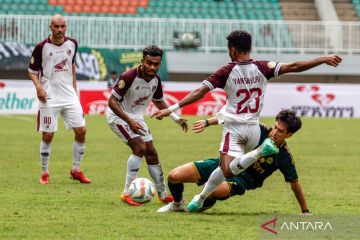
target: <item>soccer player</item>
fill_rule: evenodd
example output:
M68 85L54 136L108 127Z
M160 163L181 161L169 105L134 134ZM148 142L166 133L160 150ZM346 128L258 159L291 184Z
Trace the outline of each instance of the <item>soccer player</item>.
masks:
M125 188L120 197L122 201L130 205L137 206L142 205L132 200L128 191L131 183L137 176L142 160L144 155L148 166L148 170L155 183L160 202L166 203L174 201L172 196L167 194L164 176L159 161L157 152L153 144L153 139L149 129L144 120L144 115L151 100L157 108L162 109L169 107L163 99L163 94L160 77L156 74L159 69L161 64L163 51L158 47L154 45L149 45L143 51L143 57L139 67L123 72L112 90L108 103L107 114L107 120L110 127L115 134L125 143L131 148L132 152L127 161L127 168ZM176 123L180 125L185 132L187 131L187 125L186 120L181 118L175 114L170 115Z
M283 63L268 61L253 61L250 56L252 42L250 34L245 31L233 31L227 36L228 44L228 51L232 62L221 68L212 75L203 81L203 85L199 88L191 92L180 101L166 109L160 110L151 116L161 119L180 108L195 102L203 97L208 92L216 88L223 88L227 94L227 98L225 106L217 115L218 119L224 123L220 148L220 165L211 175L203 190L200 194L195 196L189 204L188 208L195 211L200 208L203 202L216 188L220 184L228 177L236 175L231 169L230 165L232 161L255 147L259 141L260 135L260 130L258 127L259 117L263 104L267 81L274 77L278 77L283 74L293 72L301 72L312 68L322 64L326 64L335 67L343 60L338 55L331 55L305 61L298 61L291 63ZM240 171L246 168L236 161L235 165L240 167Z
M58 115L60 113L64 120L65 125L67 129L73 129L75 135L75 139L73 143L73 160L72 169L69 175L74 179L86 184L91 182L80 169L80 164L83 158L85 149L85 139L86 131L84 115L77 93L76 76L76 72L74 60L77 50L77 41L66 36L67 22L63 16L58 14L51 17L50 27L51 35L41 42L37 44L33 52L28 70L30 79L33 81L37 92L37 96L40 102L38 116L38 131L42 131L42 140L40 143L40 155L42 170L40 184L49 184L49 172L48 167L51 154L51 143L58 126Z
M300 118L295 115L295 112L288 110L282 110L277 114L275 124L273 128L269 128L261 124L257 126L261 133L259 145L263 143L263 141L269 137L274 141L276 145L280 150L277 154L273 154L265 157L257 157L258 152L257 149L242 156L241 158L255 158L256 162L239 174L233 177L225 179L205 201L202 207L196 211L203 211L213 206L217 200L223 200L236 195L242 195L248 190L260 188L265 180L275 171L279 169L284 176L286 182L290 182L291 187L299 204L303 214L309 214L309 210L299 182L298 177L293 158L285 141L301 128L302 124ZM159 209L158 212L185 211L184 201L182 195L184 188L184 183L196 183L201 186L207 181L211 173L218 167L220 161L219 157L202 161L197 161L180 166L171 171L168 177L168 186L174 198L173 202ZM203 131L206 126L217 124L217 119L213 118L208 120L201 120L194 123L193 131L198 132Z

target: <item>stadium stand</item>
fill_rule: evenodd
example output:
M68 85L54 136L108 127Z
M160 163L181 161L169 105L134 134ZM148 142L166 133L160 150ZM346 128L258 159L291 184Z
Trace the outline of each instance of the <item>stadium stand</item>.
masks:
M330 32L325 29L313 0L190 0L42 0L0 0L0 14L4 14L0 22L0 28L3 33L0 37L0 41L22 41L29 44L40 38L33 33L43 36L47 30L47 23L43 23L43 17L58 13L69 16L69 24L73 26L69 28L69 34L76 36L83 45L94 47L139 49L149 42L157 43L167 50L174 49L173 42L173 35L176 31L181 32L193 32L199 34L201 45L197 48L202 51L226 51L225 36L228 32L236 28L244 28L254 36L254 51L265 52L318 52L327 49L338 51L342 49L351 49L346 51L354 53L359 51L359 31L356 22L339 27L344 36L338 41L343 41L343 44L334 44L328 39L332 39ZM360 0L333 0L335 6L340 19L354 19L355 9L359 15ZM91 21L91 31L87 30ZM33 29L28 33L25 29ZM28 15L39 15L33 17Z
M221 1L207 0L181 0L183 1L172 0L80 0L0 0L0 14L37 15L47 15L57 13L74 16L110 16L137 17L181 18L210 19L233 19L282 20L283 17L278 0L250 0L246 1L226 0Z
M99 16L146 17L171 18L213 19L237 19L260 20L302 20L319 21L320 19L314 4L314 0L249 0L245 1L237 0L224 0L220 1L208 0L184 0L180 1L176 0L0 0L0 14L31 15L50 15L57 13L73 16ZM360 14L360 0L333 0L338 16L341 21L357 21Z
M333 0L334 5L339 19L341 21L357 21L359 20L355 9L355 2L354 0L354 5L351 0ZM359 2L360 5L360 1L356 1Z
M352 0L352 2L355 8L356 13L358 18L360 18L360 0Z
M304 21L302 20L311 21L319 21L320 19L314 3L314 0L280 0L279 3L280 6L285 20L299 20Z
M84 16L119 17L161 18L200 19L228 19L259 20L283 20L284 18L278 0L249 0L245 1L233 0L224 0L220 1L208 0L184 0L180 1L176 0L32 0L0 0L1 9L0 14L31 15L51 15L58 13L69 16ZM292 47L292 41L290 35L286 26L277 27L270 23L263 26L259 25L254 26L251 32L257 36L262 36L254 40L256 44L265 48L270 47L281 46L287 48ZM275 43L275 33L282 38L281 43Z

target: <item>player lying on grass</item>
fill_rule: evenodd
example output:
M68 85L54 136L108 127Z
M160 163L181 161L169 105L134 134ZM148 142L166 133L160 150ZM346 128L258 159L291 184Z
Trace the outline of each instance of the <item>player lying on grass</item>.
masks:
M310 214L299 181L293 158L285 141L301 128L302 123L299 117L297 117L293 111L287 110L282 110L277 114L275 124L273 128L269 128L261 124L259 126L261 133L259 147L241 157L245 161L257 158L257 161L251 165L244 171L234 177L228 178L218 186L214 192L205 200L203 205L198 211L200 212L213 207L217 200L223 200L236 195L243 195L245 191L262 187L264 180L268 177L275 171L279 169L284 176L286 182L290 182L291 187L299 204L303 214ZM199 186L205 184L212 172L219 166L220 158L214 158L201 161L197 161L185 164L172 170L168 177L168 185L175 201L159 209L158 212L182 211L186 210L182 194L184 189L184 183L197 183ZM198 133L203 131L207 126L219 124L217 118L213 118L208 120L201 120L194 123L193 130ZM262 157L264 149L264 141L270 137L279 149L278 153Z

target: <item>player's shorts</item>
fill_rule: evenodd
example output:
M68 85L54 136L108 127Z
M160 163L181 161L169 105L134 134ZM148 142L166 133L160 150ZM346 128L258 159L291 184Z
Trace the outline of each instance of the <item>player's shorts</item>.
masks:
M83 110L79 102L73 104L64 106L52 107L48 107L40 106L38 113L37 126L37 130L43 132L56 132L58 129L58 118L59 112L64 120L65 129L69 130L73 128L84 127L85 125L85 120Z
M210 159L198 161L193 162L193 166L199 177L199 182L196 184L200 186L205 184L208 180L212 172L218 167L220 162L219 158L214 158L216 159ZM239 176L237 176L230 178L226 178L225 182L229 183L231 196L236 195L242 195L244 194L246 189L244 180Z
M238 157L252 150L258 145L260 138L261 133L260 128L258 124L253 124L251 125L235 123L232 122L228 123L225 122L223 129L221 143L219 151L224 154L235 157Z
M136 121L143 127L145 131L143 136L137 134L132 131L129 126L125 121L118 117L112 119L112 121L108 122L109 126L111 129L123 142L128 143L129 140L140 136L144 142L148 142L153 140L150 130L147 125L143 119L133 119Z

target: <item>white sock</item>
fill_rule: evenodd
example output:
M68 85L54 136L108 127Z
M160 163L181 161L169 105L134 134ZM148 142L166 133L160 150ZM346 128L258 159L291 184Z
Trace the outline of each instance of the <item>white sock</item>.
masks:
M129 189L129 187L132 181L137 178L139 169L141 165L141 160L143 159L135 155L131 154L128 159L127 164L127 170L126 177L125 188L124 193L127 194Z
M42 169L42 173L48 172L49 158L50 160L51 150L51 144L48 144L42 141L40 143L40 156Z
M200 195L201 200L204 201L209 195L215 191L216 187L220 185L225 179L222 169L219 167L217 167L212 173L209 178L204 187Z
M254 151L249 152L242 156L234 159L230 164L230 168L231 172L235 175L237 175L246 169L258 159L262 156L262 154L261 150L257 149L252 150Z
M80 143L76 141L74 141L73 144L73 164L72 169L78 171L80 170L80 164L84 156L85 146L85 144L84 143Z
M166 189L165 181L160 163L159 164L153 165L148 165L148 169L149 173L153 180L154 180L156 189L160 198L163 199L167 196Z

